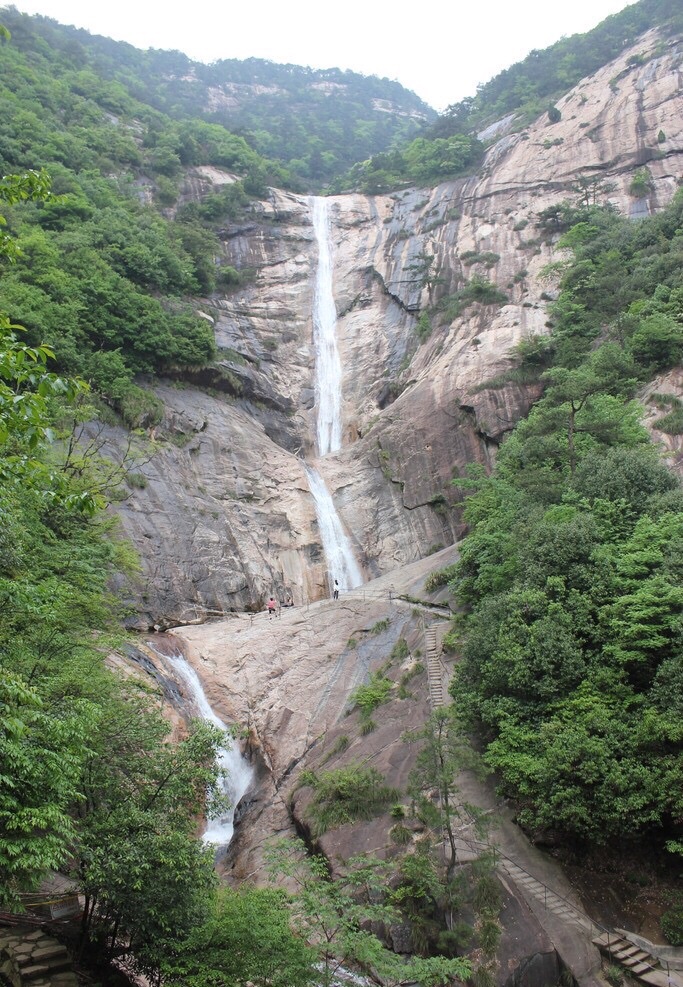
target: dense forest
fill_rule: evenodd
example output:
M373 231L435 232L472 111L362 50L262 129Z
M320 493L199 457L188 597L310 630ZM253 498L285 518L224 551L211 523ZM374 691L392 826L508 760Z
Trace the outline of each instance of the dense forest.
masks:
M134 103L143 104L176 121L199 120L221 126L242 137L259 155L279 162L289 175L289 181L303 188L306 184L318 187L374 153L407 143L437 115L433 110L397 82L334 69L316 71L293 65L281 65L259 59L223 60L210 65L194 62L180 52L141 51L129 45L60 25L45 17L27 17L8 7L1 16L11 33L14 46L34 72L46 70L67 85L78 74L86 95L111 112L130 115Z
M457 565L433 577L434 585L449 579L462 610L451 633L451 646L462 649L463 659L450 690L463 721L480 731L486 743L485 761L498 772L505 792L515 800L519 821L533 834L585 851L605 845L650 844L674 861L683 851L683 666L681 659L683 596L683 491L642 425L643 409L635 397L649 380L680 364L683 348L683 194L660 214L633 224L608 207L570 202L539 215L539 234L557 238L572 256L547 274L561 277L559 296L551 307L552 335L520 344L518 366L507 378L541 381L544 395L503 444L492 476L477 469L455 482L468 492L465 514L470 530ZM671 434L683 433L680 402L670 395L653 396L663 411L655 427ZM671 941L680 941L683 928L670 929Z

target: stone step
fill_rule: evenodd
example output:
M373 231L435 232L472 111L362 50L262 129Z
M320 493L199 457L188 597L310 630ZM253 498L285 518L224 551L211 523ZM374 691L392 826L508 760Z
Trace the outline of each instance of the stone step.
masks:
M50 967L45 964L32 964L32 965L24 967L21 972L22 983L30 983L42 977L46 977L50 971Z
M612 946L610 950L614 956L618 956L619 959L626 958L633 956L637 953L642 953L643 951L633 944L629 944L623 948L616 949Z
M654 966L658 965L656 959L646 952L638 950L625 956L623 952L612 953L612 956L625 966L630 967L644 962Z
M642 974L653 970L653 964L646 962L640 962L632 966L629 965L628 968L629 972L638 976L641 976Z
M49 943L44 946L38 944L28 953L17 956L17 963L21 967L34 963L47 963L53 967L53 961L68 960L68 954L65 946L59 943Z

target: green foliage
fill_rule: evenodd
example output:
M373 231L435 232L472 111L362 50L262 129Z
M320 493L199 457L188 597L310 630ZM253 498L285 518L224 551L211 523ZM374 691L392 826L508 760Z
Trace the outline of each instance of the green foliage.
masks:
M50 135L50 143L61 156L90 163L94 156L118 155L172 181L183 167L209 163L244 176L248 194L261 194L265 184L317 186L388 146L412 140L424 122L434 118L434 111L397 82L335 69L320 71L253 58L220 60L209 66L194 62L179 52L143 51L58 24L44 17L30 17L8 10L6 20L13 34L13 69L20 77L19 93L29 88L30 71L47 70L54 80L48 89L51 104L65 99L67 126L76 112L81 127L71 126L70 141L58 134ZM41 105L31 104L36 131L46 116ZM226 88L233 98L221 104L210 96ZM109 133L105 137L97 127L106 113ZM133 121L145 128L140 142Z
M660 924L662 932L667 942L671 945L676 947L683 946L683 895L679 893L674 893L669 896L669 904L672 906L663 913L660 918Z
M369 714L387 700L393 684L381 671L372 674L368 683L358 686L353 692L350 698L351 708L359 708L362 714Z
M473 750L464 736L452 709L438 707L432 712L423 729L406 734L406 740L420 745L413 772L410 777L410 791L418 817L436 832L445 832L449 845L449 858L447 868L448 880L452 877L457 861L456 836L456 823L473 810L462 805L456 778L464 768L480 768L480 763Z
M401 661L408 657L410 651L406 640L401 636L393 647L390 655L390 659L393 660Z
M82 798L79 783L86 755L85 742L96 714L88 702L66 702L61 710L47 709L36 690L11 671L4 669L0 681L0 857L0 907L18 908L17 891L31 888L45 871L59 866L68 854L76 830L69 811Z
M311 786L314 792L314 797L305 814L313 835L318 837L328 830L350 822L370 819L382 813L399 794L396 790L386 785L382 775L376 769L355 763L338 769L315 774L311 772L302 777L302 783Z
M426 341L431 334L433 328L428 314L426 311L421 313L415 326L415 331L421 343Z
M646 168L642 168L635 172L629 187L629 192L631 196L639 198L647 195L652 190L653 186L652 178Z
M434 987L469 978L472 965L465 959L439 956L415 957L409 961L386 949L370 929L391 924L401 918L394 897L388 893L391 875L390 864L376 858L364 856L344 861L343 876L331 880L327 861L322 856L306 856L304 845L296 841L282 841L268 852L272 877L283 875L297 889L291 905L294 930L316 951L318 958L317 982L326 987L332 983L339 966L350 964L365 971L372 980L394 987L406 982L416 982L426 987Z
M457 483L469 491L464 514L470 526L451 580L465 614L452 632L463 656L451 689L461 713L479 728L486 746L485 760L502 778L503 790L517 801L519 820L533 831L547 827L588 844L658 836L671 847L680 843L681 798L682 764L680 641L683 606L683 497L678 483L649 443L633 393L648 377L677 364L681 358L681 223L683 200L680 195L658 216L633 224L591 203L597 190L584 187L580 204L545 222L568 222L562 241L575 255L562 272L561 293L553 306L554 330L541 354L545 393L501 448L493 476L474 469ZM654 394L653 403L669 408L674 431L679 410L676 397Z
M421 136L414 139L401 150L383 151L353 166L346 175L330 184L334 192L357 190L370 194L379 194L410 184L430 186L472 171L483 157L483 146L475 136L460 133L441 138L429 139Z
M379 635L389 627L390 622L388 618L377 621L370 629L370 633L375 635Z
M453 579L456 574L456 564L452 565L430 573L425 582L425 589L429 594L448 584Z
M504 304L508 301L507 296L490 281L475 275L458 291L441 299L438 308L441 321L448 323L452 322L474 303L478 303L483 305Z
M488 268L495 266L500 259L500 255L489 251L482 253L475 251L465 251L460 255L460 259L463 264L467 266L471 266L476 264L480 264Z
M317 982L314 960L317 953L290 929L288 900L284 891L243 885L238 888L221 888L209 916L183 940L173 944L171 956L163 962L161 970L164 983L181 987L215 987L217 983L240 985L251 983L256 987L303 987Z

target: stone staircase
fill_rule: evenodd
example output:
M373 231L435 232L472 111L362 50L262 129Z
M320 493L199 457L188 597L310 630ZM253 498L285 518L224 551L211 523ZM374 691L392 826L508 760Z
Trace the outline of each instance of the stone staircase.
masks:
M555 915L564 922L571 924L592 935L597 928L587 915L579 908L575 906L566 898L553 891L547 886L533 877L525 870L510 859L504 856L497 861L497 870L504 875L508 875L523 892L526 896L530 896L543 904L544 908Z
M0 983L8 983L15 987L78 987L78 982L65 946L58 942L41 930L29 927L0 928Z
M614 963L623 967L628 974L653 987L683 987L683 975L677 971L663 969L658 958L651 953L632 942L627 938L617 933L604 932L592 940L602 953Z
M443 672L437 649L436 629L432 626L428 626L425 630L425 648L430 702L433 709L444 704Z

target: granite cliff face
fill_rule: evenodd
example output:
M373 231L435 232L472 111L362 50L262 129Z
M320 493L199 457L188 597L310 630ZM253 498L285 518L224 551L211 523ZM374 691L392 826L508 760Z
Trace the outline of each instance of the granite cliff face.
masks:
M454 541L461 530L457 490L449 483L471 460L491 464L498 443L537 396L532 387L486 385L512 366L510 351L522 338L547 332L546 306L556 287L543 271L559 255L553 244L539 239L535 224L542 209L574 196L578 177L610 182L609 200L624 213L637 216L657 210L671 199L683 170L683 106L680 45L660 46L654 32L557 103L562 119L551 124L546 114L522 133L506 133L504 121L478 175L426 190L412 189L385 196L344 195L329 199L338 343L343 367L343 448L318 462L367 577L378 576ZM221 354L216 367L156 388L167 411L155 434L139 439L139 479L119 507L124 533L135 542L143 562L143 577L127 589L136 606L138 627L189 622L213 611L259 609L271 592L291 591L297 604L326 595L328 578L302 458L315 459L312 311L317 254L308 199L275 190L245 221L222 229L222 263L256 271L255 281L229 296L204 300L199 307L212 320ZM503 304L473 304L455 317L432 318L433 332L422 342L416 329L419 318L476 275L491 281L507 299ZM199 169L187 175L186 198L231 178L215 169ZM653 190L642 200L628 194L635 170L647 166Z

